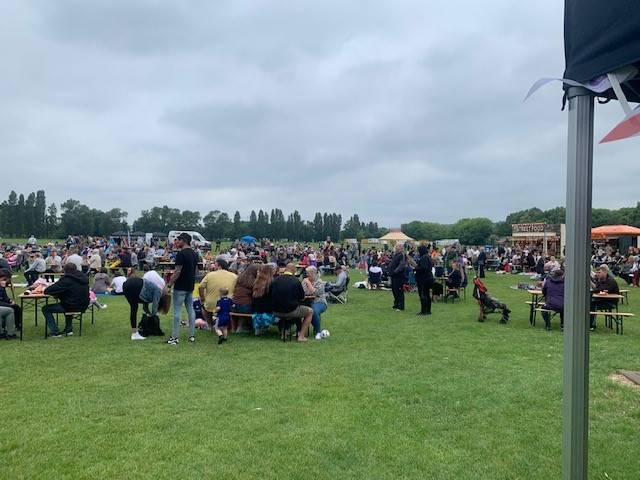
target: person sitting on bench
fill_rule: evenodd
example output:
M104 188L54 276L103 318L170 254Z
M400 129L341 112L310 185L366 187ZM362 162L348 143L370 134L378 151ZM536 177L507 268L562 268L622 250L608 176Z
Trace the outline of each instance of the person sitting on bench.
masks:
M542 290L543 295L545 298L545 302L542 308L546 310L550 310L560 313L561 329L563 328L564 320L564 273L560 267L554 267L543 283ZM544 320L546 330L551 330L550 320L551 316L549 312L543 311L542 316Z
M447 294L447 296L457 297L457 292L455 291L461 287L463 279L463 274L462 274L459 262L456 260L451 261L451 267L452 269L446 281L447 289L452 292Z
M46 271L46 263L42 256L39 252L35 252L31 257L32 262L28 268L24 273L24 276L27 282L28 286L32 285L36 279L38 279L40 275Z
M593 294L610 294L619 295L619 287L615 279L610 273L609 267L606 264L602 264L595 272L595 281L591 281L592 291ZM600 310L611 310L617 307L618 301L617 299L598 299L592 297L591 306L591 311ZM596 324L595 315L590 315L590 329L591 331L595 330Z
M58 298L59 303L45 305L42 310L52 337L69 336L73 334L72 327L72 318L65 317L66 322L64 332L60 334L53 314L58 313L66 314L67 312L82 313L88 308L89 302L89 283L87 275L79 270L74 263L66 263L63 270L64 275L55 283L45 289L44 294Z
M335 282L328 282L325 286L325 291L332 293L334 295L339 295L345 290L348 278L348 275L345 267L341 265L336 265L336 272L337 278Z
M312 320L313 311L310 307L303 305L305 298L305 292L299 279L295 276L296 270L295 264L291 263L286 265L284 273L273 280L271 287L271 296L273 308L275 316L281 319L298 319L303 318L302 324L298 331L298 341L303 342L309 341L304 334Z
M8 340L12 340L17 338L16 329L20 328L21 316L21 310L9 296L6 291L6 287L11 279L11 275L9 271L5 269L0 269L0 338L4 338Z

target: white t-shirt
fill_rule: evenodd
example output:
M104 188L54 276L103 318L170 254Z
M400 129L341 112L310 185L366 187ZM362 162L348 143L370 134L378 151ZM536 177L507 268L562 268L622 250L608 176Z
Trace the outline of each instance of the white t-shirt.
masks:
M67 259L66 263L71 263L75 264L78 270L82 272L82 258L80 255L76 254L71 254Z
M123 293L123 285L126 281L128 279L124 276L117 276L119 277L115 277L112 281L112 285L114 288L115 293L119 294Z
M164 289L166 284L165 283L164 279L154 270L150 270L143 275L143 280L149 281L157 286L162 290Z

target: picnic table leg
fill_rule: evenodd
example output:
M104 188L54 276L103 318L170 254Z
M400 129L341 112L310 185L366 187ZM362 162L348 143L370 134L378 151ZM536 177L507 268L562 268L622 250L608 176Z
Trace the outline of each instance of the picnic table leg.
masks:
M532 302L530 306L530 312L529 321L531 326L535 325L534 324L534 317L535 301L532 301Z

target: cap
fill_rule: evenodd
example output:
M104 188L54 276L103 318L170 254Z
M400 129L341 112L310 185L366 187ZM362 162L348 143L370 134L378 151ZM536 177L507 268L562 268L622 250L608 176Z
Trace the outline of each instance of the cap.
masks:
M188 244L190 244L192 240L192 236L185 232L178 234L177 240L179 240L183 241Z

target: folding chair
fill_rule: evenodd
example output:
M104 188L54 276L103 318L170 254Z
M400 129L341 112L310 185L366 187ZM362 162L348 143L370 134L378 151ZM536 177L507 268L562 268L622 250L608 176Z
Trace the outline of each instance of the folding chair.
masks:
M344 289L340 293L336 294L330 291L327 292L327 299L334 302L342 304L346 304L348 300L348 287L350 282L350 278L348 276L346 281Z

